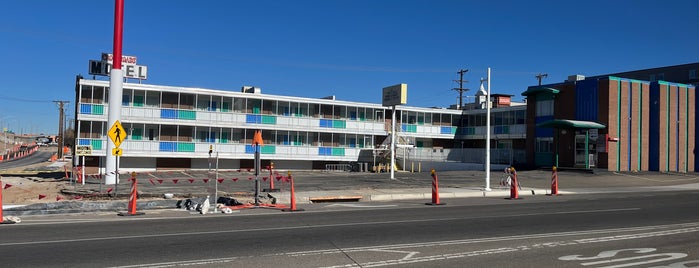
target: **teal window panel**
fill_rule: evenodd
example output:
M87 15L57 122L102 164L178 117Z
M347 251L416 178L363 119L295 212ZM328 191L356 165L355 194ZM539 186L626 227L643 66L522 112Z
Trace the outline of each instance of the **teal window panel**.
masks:
M103 148L103 141L101 140L94 139L90 141L90 145L92 145L92 149L95 150L102 150Z
M100 105L102 104L98 105L93 105L92 110L92 114L99 115L103 115L104 113L104 105Z
M276 124L277 120L276 116L271 116L263 115L261 118L261 123L264 124L270 124L274 125Z
M143 107L144 105L144 96L134 96L134 100L133 105L135 107Z
M422 141L416 141L416 147L420 148L424 147L424 142Z
M554 154L550 152L536 152L535 155L535 165L540 166L550 166L554 164L553 162L553 158Z
M364 112L360 112L359 115L359 120L361 121L365 121L366 119L366 117Z
M345 129L346 127L346 121L344 120L333 120L332 125L333 123L332 127L335 128Z
M221 107L221 111L224 112L230 112L230 103L224 102L223 102Z
M416 133L417 131L417 125L409 125L409 129L408 127L409 131L407 132Z
M263 145L265 146L261 146L260 151L261 154L276 154L276 146L270 145Z
M332 156L345 156L345 148L332 148L332 152L331 150Z
M195 150L195 144L193 143L184 142L181 142L177 143L177 152L194 152Z
M196 113L195 111L183 110L178 110L178 119L189 120L196 120Z
M228 143L229 141L229 137L230 133L226 132L222 132L224 133L221 133L220 143Z
M258 107L253 107L253 114L260 114L260 108Z
M139 128L134 128L132 131L132 133L129 138L133 140L142 140L143 134L143 129Z

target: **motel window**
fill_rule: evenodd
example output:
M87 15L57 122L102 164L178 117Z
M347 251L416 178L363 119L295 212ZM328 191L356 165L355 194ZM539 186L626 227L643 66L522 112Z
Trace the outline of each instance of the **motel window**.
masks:
M691 70L689 70L689 79L696 79L697 77L697 70L695 69Z
M536 148L535 152L552 152L553 137L537 137L536 140Z
M536 116L552 116L554 113L554 100L552 99L548 99L544 100L540 100L536 102Z

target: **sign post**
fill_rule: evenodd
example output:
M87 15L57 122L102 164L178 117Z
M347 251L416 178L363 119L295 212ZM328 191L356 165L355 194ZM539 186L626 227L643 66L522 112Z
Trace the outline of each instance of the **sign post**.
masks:
M81 178L82 185L85 185L85 156L91 156L92 154L92 146L90 145L78 145L75 152L76 156L80 156L81 157L82 165L80 174Z
M391 160L389 170L390 168L390 179L393 180L395 179L395 163L396 133L396 105L405 105L407 102L407 84L399 84L383 88L382 101L382 105L385 107L392 106L391 141L391 145L390 154Z

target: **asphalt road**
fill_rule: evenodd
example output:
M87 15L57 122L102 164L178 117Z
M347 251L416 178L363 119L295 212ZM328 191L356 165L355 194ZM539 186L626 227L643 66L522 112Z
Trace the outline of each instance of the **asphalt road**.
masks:
M22 224L0 225L0 264L4 267L171 267L182 266L205 267L379 267L396 265L402 267L641 267L677 264L672 267L695 267L699 262L699 215L696 211L699 193L694 191L635 194L547 196L534 196L519 200L496 198L451 199L445 206L427 206L419 202L310 204L301 206L307 211L290 213L263 209L248 210L232 214L213 214L201 215L172 210L152 212L142 216L118 217L112 214L96 215L68 215L24 218Z
M47 148L42 148L36 152L32 154L25 157L11 160L5 161L0 162L0 172L7 173L6 170L9 169L21 167L24 167L47 162L50 158L53 153L55 153L55 147L49 147ZM10 173L6 175L11 175Z

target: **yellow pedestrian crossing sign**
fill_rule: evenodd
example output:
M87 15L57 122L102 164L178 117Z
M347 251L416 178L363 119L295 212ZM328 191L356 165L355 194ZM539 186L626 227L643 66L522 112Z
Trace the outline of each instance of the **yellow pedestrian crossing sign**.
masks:
M115 156L122 156L123 150L120 148L113 148L112 151L112 155Z
M119 121L117 120L110 129L108 133L108 135L111 140L114 144L116 148L118 148L125 138L126 140L127 134L126 132Z

